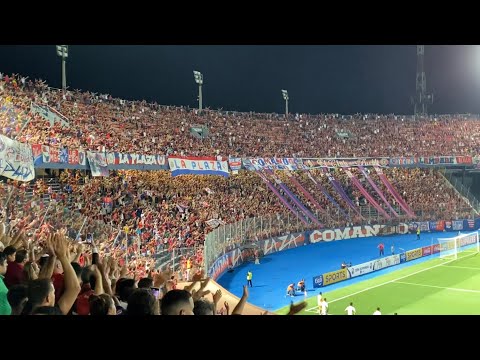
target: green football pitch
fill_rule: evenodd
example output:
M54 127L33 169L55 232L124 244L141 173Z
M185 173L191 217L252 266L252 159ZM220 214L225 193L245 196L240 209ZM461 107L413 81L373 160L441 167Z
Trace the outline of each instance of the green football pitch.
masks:
M327 287L322 289L323 297L326 297L329 305L328 314L333 315L341 315L346 314L345 309L352 301L358 315L371 315L379 306L383 315L390 315L396 313L400 315L465 315L480 314L480 256L475 250L470 250L458 254L458 260L436 258L371 279L329 292ZM308 305L299 315L318 315L317 295L306 299ZM288 306L277 311L278 315L288 313Z

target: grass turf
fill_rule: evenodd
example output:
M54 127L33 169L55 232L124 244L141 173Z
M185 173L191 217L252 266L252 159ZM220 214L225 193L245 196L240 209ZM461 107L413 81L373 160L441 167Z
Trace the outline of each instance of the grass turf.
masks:
M352 301L358 315L371 315L379 306L383 315L397 313L401 315L463 315L480 314L480 256L472 250L459 253L457 260L449 260L437 258L381 276L329 292L327 287L322 290L329 304L328 314L339 315L345 314L345 309ZM306 299L308 305L299 315L318 315L317 295ZM277 311L278 315L288 313L288 306Z

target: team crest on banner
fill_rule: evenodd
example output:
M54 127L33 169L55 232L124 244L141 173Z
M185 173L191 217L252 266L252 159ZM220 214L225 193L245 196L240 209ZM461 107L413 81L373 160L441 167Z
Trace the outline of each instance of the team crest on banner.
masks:
M448 231L452 230L452 222L450 221L445 221L445 230Z
M40 144L36 144L32 145L32 152L34 160L34 166L38 166L42 164L43 162L42 145Z
M46 145L42 145L42 153L43 163L50 163L50 155L49 146Z
M79 165L86 165L86 156L84 151L79 151L78 154L78 161Z
M69 152L67 147L62 147L64 148L60 148L59 155L59 162L62 163L69 163Z

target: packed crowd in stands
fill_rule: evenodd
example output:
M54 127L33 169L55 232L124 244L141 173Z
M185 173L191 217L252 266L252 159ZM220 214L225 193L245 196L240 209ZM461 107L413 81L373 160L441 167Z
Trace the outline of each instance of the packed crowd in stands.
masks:
M81 229L83 239L91 232L100 242L100 250L110 252L121 258L127 253L137 259L129 264L133 269L138 262L143 266L154 266L152 258L160 252L186 248L197 249L189 254L197 265L203 264L201 248L208 233L221 224L233 224L252 219L253 226L231 236L233 241L258 240L318 227L314 224L303 225L265 185L255 173L246 171L230 177L200 176L187 175L173 178L168 171L113 171L109 177L88 177L80 171L64 170L58 178L59 188L54 192L48 182L56 179L39 179L29 185L9 180L2 185L0 199L7 199L10 193L8 186L15 188L7 207L1 215L14 222L22 219L41 227L42 234L48 235L48 226L68 228L70 238L75 239ZM453 219L468 218L472 216L472 209L467 200L454 191L437 171L393 168L385 171L392 183L417 215L416 220ZM332 188L325 175L313 169L312 174L336 200L343 212L349 214L350 218L343 216L337 207L324 196L302 172L291 173L318 202L320 209L314 206L281 170L275 173L316 217L326 227L332 228L373 222L378 223L387 222L380 216L361 218L347 206L345 200ZM355 191L342 171L335 171L335 175L351 198L360 213L368 205L365 199ZM408 218L385 187L382 191L404 221ZM433 197L429 191L433 183L438 190ZM179 264L185 268L187 256ZM376 181L379 187L383 186L380 181ZM369 189L373 197L375 192Z
M463 117L441 116L436 118L416 119L394 115L359 114L346 117L335 114L312 115L304 114L292 115L287 121L283 116L275 114L240 113L225 111L205 110L200 115L196 109L149 104L144 101L129 102L105 95L71 89L65 93L56 89L49 88L44 81L27 79L18 75L2 75L0 82L0 97L17 108L20 116L32 119L18 137L18 141L75 149L167 155L173 154L197 156L227 155L234 156L288 157L331 157L475 155L480 147L480 121ZM48 105L65 116L69 122L69 127L63 127L57 122L52 128L41 116L28 113L32 102L42 105ZM19 118L14 120L2 118L2 133L14 138L21 128ZM210 135L205 139L197 139L190 135L190 128L198 125L207 127Z
M302 224L254 172L242 171L228 178L186 175L174 178L168 171L111 171L109 177L93 177L81 171L62 170L55 177L39 178L29 184L9 180L0 183L1 218L0 275L4 275L8 293L0 286L0 313L25 314L57 313L68 314L170 314L203 312L229 314L229 304L221 302L221 294L212 294L212 302L202 299L207 281L201 282L200 289L175 290L176 281L203 279L203 246L206 236L219 225L239 223L248 219L260 219L252 227L231 235L231 244L257 240L319 227L315 223ZM356 115L347 119L337 115L293 115L288 121L275 114L239 113L207 110L200 114L195 110L114 99L110 96L77 91L62 92L50 88L42 81L0 74L0 133L23 142L82 150L169 155L213 156L343 157L476 154L480 142L480 124L464 118L404 119L398 116ZM353 210L333 187L323 172L316 170L309 172L338 204L333 204L304 172L275 171L270 177L272 186L285 195L275 178L280 179L326 228L387 221L378 214L365 216L365 209L372 207L341 168L330 172L342 186L354 205ZM455 219L472 217L471 205L451 187L438 171L417 169L392 168L384 171L392 185L415 212L417 220ZM56 122L53 126L41 116L30 111L31 102L50 106L68 119L69 127ZM409 218L374 172L369 174L403 221ZM161 263L160 253L170 253L190 248L180 259L177 272ZM389 209L358 169L350 170L385 211ZM190 127L204 125L210 133L204 140L190 135ZM244 295L231 314L240 314L249 293L245 288ZM157 299L148 291L135 288L139 287L164 289ZM342 138L336 133L349 133L349 138ZM302 188L314 197L314 201L303 192Z
M67 238L65 229L49 233L42 247L35 246L27 237L28 225L19 225L10 228L3 223L0 227L0 239L2 246L0 254L0 315L90 315L94 316L117 315L137 316L160 315L242 315L249 295L247 286L244 286L243 295L235 305L222 300L222 293L219 289L214 293L207 289L210 280L201 273L193 275L191 284L180 289L172 272L168 269L161 271L149 270L145 277L139 278L129 276L126 264L121 265L114 257L100 255L96 244L92 243L89 250L81 244L74 244ZM306 303L292 305L289 314L293 315L305 308Z

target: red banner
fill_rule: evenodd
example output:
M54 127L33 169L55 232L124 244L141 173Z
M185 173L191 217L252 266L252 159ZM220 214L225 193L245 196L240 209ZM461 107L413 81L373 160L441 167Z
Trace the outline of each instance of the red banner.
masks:
M443 220L439 220L438 222L437 220L436 230L439 231L443 231L445 228L445 221Z
M79 162L79 154L78 150L69 150L69 159L68 157L69 164L78 164Z
M433 254L441 252L440 251L440 244L436 244L432 246L432 252Z
M432 248L431 246L427 246L422 248L422 257L425 256L431 255L432 253Z
M60 163L59 151L58 148L52 147L50 147L49 150L50 158L50 162L55 163Z

